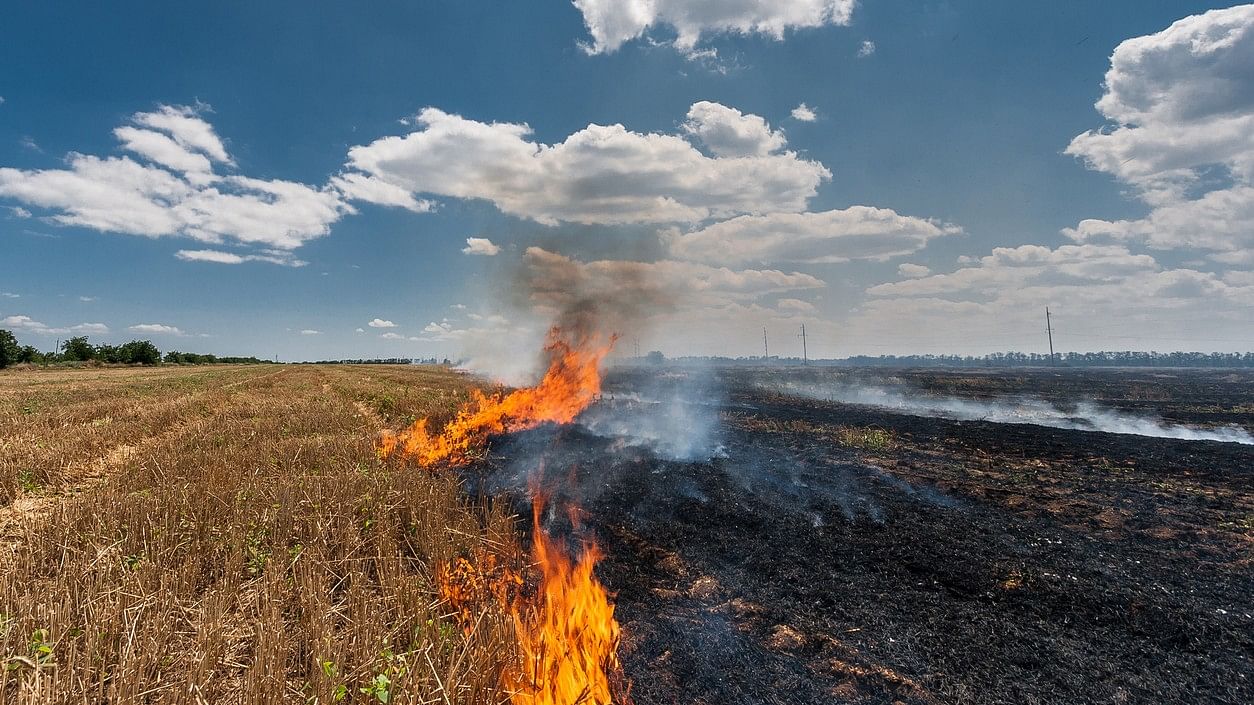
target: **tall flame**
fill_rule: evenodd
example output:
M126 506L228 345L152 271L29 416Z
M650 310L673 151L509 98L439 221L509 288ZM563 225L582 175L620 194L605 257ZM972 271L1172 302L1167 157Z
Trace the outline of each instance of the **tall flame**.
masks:
M610 705L615 686L621 678L621 666L616 655L621 633L608 594L592 572L602 555L595 543L585 542L580 556L575 560L541 528L540 522L543 500L538 498L533 505L533 559L543 573L535 604L528 609L516 601L511 611L522 658L518 670L507 674L507 683L511 688L513 705Z
M604 344L587 341L572 342L558 327L550 329L545 351L549 359L549 368L536 386L516 390L507 395L487 395L473 389L471 400L438 435L430 435L427 418L420 419L400 433L385 432L380 442L380 454L385 457L397 452L416 460L425 467L438 464L463 465L471 461L490 435L533 428L545 422L569 423L595 399L601 390L600 363L613 347L614 337Z
M472 614L468 602L483 602L489 597L508 609L513 621L521 660L504 674L513 705L611 705L614 692L623 691L620 702L627 701L617 651L621 632L608 593L593 572L603 553L589 540L575 559L540 527L544 499L538 493L533 505L533 560L541 574L538 592L530 599L516 590L521 580L511 571L499 569L494 560L477 557L477 566L462 557L436 572L440 594L465 624ZM478 391L437 436L430 434L426 417L399 433L384 433L378 450L383 457L398 453L428 468L440 464L458 466L471 462L485 445L490 435L533 428L543 423L570 423L599 395L601 388L600 364L615 343L613 336L602 344L585 336L570 336L554 326L544 347L550 364L539 384L503 395L485 395Z

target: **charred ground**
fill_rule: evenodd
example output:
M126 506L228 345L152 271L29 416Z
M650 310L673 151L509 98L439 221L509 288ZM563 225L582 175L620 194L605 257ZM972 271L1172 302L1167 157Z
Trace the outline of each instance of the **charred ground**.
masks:
M576 426L543 429L499 440L477 479L481 492L507 490L539 462L556 485L575 495L608 554L599 572L616 597L626 636L623 658L636 703L973 703L1250 702L1253 698L1254 497L1254 446L918 416L768 391L781 375L901 387L924 393L990 399L1024 394L1063 403L1084 399L1185 424L1254 426L1254 375L1245 372L1104 370L1020 372L741 370L717 372L704 388L720 391L692 400L716 420L705 452L682 461L648 441L636 443ZM613 374L606 391L620 393L654 385L660 375L682 380L691 373L638 370ZM640 400L601 402L623 406L629 422Z

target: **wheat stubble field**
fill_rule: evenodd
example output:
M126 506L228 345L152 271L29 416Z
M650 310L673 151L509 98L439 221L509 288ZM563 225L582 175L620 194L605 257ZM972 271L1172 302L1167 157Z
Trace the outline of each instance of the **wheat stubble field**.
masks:
M493 554L512 562L519 559L514 520L496 509L470 504L459 495L456 480L378 457L373 442L379 430L423 416L446 417L467 395L469 380L441 368L292 366L12 371L0 375L0 703L499 702L499 664L511 654L505 618L487 612L469 629L441 611L432 571L455 556Z

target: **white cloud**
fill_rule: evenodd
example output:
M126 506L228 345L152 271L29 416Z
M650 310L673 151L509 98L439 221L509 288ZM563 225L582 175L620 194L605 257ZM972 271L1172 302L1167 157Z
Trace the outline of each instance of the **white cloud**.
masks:
M749 157L708 157L679 135L633 133L621 125L590 125L552 146L527 140L531 132L527 125L477 122L427 107L417 117L417 130L402 137L386 137L349 150L349 168L414 193L490 201L505 213L547 224L566 222L607 224L688 222L747 213L801 210L830 172L819 163L802 159L790 151Z
M884 259L918 251L933 238L962 232L957 226L899 214L891 210L864 206L854 206L846 209L807 213L778 213L742 216L685 233L674 229L662 232L662 237L673 255L685 259L726 264L783 262L806 263L840 262L858 259Z
M78 296L78 300L81 302L88 303L97 301L99 297L87 296Z
M187 334L176 326L157 323L149 323L145 324L138 324L127 327L129 331L137 333L149 334L166 335L181 337L185 337Z
M207 249L199 250L180 250L175 253L176 257L182 260L226 264L237 264L254 261L271 263L285 266L298 267L306 266L308 262L294 258L290 253L279 250L263 250L268 254L254 254L242 255L224 251Z
M818 118L817 113L803 102L796 107L791 111L791 117L797 121L806 122L815 122Z
M1011 349L1030 350L1044 346L1044 307L1048 305L1055 315L1055 341L1061 349L1232 349L1249 344L1235 342L1254 302L1254 285L1244 279L1189 269L1165 269L1149 255L1133 253L1123 246L1068 245L1055 248L1027 245L1013 248L1001 248L956 271L876 285L867 290L871 298L860 307L850 321L846 333L851 339L916 351L974 352ZM1223 339L1235 339L1232 345L1223 345Z
M373 318L367 325L373 328L393 328L397 327L395 323L391 321L378 318Z
M613 52L626 42L642 36L651 28L662 25L670 26L678 34L673 44L682 51L692 51L703 35L729 33L766 35L779 40L790 29L849 24L857 0L774 0L770 2L713 2L706 0L574 0L593 41L586 49L591 53Z
M379 338L387 340L411 341L415 342L423 339L415 336L407 336L393 332L386 332L378 336Z
M354 332L359 333L364 333L365 331L363 328L359 327L357 328L356 328Z
M7 298L20 298L20 295L15 293L9 292L0 292L0 297Z
M783 298L776 302L776 307L783 312L812 313L816 312L816 307L809 302L793 298Z
M358 173L347 173L332 177L331 184L348 200L359 200L384 206L399 207L418 213L430 212L435 207L431 201L418 199L406 189L379 179Z
M32 214L29 210L19 207L14 206L9 208L14 217L25 219L32 217Z
M864 58L872 56L876 50L876 44L870 40L864 40L860 45L857 54L857 58Z
M1007 289L1048 286L1082 287L1123 280L1134 273L1158 271L1159 267L1151 256L1134 254L1121 246L1067 245L1054 249L1036 245L1025 245L1013 248L995 248L990 255L981 258L976 265L962 268L950 274L937 274L873 286L867 292L874 296L933 296L937 295L990 296Z
M1108 173L1130 186L1152 210L1144 219L1113 221L1088 219L1063 233L1078 241L1109 239L1142 241L1155 248L1189 247L1228 253L1254 248L1254 71L1254 5L1245 5L1184 18L1163 31L1125 41L1115 49L1105 80L1105 92L1095 107L1115 125L1076 136L1066 153L1082 158L1090 168Z
M303 329L299 331L300 335L307 336L319 335L323 332L315 329Z
M114 134L126 150L133 152L155 163L188 175L196 175L198 180L208 179L212 166L209 158L203 154L189 150L171 137L156 131L127 126L114 129Z
M764 118L708 101L700 101L692 105L681 128L684 132L703 144L717 157L761 157L782 149L787 142L781 132L771 130Z
M123 147L141 157L102 157L73 153L67 156L68 168L37 170L0 168L0 194L29 206L53 211L49 219L59 224L149 237L180 236L215 244L229 241L287 252L309 240L329 233L329 226L351 210L335 188L314 188L300 183L216 174L212 165L232 166L233 162L211 125L190 108L163 106L155 111L133 115L130 124L114 130ZM254 261L274 261L275 256L255 257Z
M913 279L927 276L931 273L931 269L927 266L911 263L903 263L898 266L897 271L900 276Z
M466 239L467 246L461 250L465 254L469 255L490 256L494 256L500 253L501 248L490 241L490 239L484 238L471 237Z
M0 327L19 330L41 335L61 335L70 333L93 334L107 334L110 330L107 325L100 323L82 323L74 326L64 327L54 327L35 320L25 315L10 315L0 320Z

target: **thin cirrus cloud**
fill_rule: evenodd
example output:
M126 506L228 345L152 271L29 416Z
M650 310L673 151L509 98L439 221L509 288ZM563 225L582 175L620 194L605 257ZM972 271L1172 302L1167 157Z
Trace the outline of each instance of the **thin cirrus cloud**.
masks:
M1208 251L1212 260L1234 264L1254 264L1254 176L1254 72L1248 70L1254 60L1254 5L1244 5L1186 17L1157 33L1126 40L1114 49L1104 83L1105 91L1095 106L1114 125L1077 135L1065 151L1083 160L1089 168L1107 173L1128 186L1151 209L1144 218L1120 220L1086 219L1062 233L1077 242L1123 241L1143 243L1154 249L1192 248ZM1203 181L1204 175L1224 173L1227 179Z
M782 40L787 31L829 25L849 25L857 0L774 0L770 2L711 2L699 0L573 0L593 41L583 46L588 53L597 54L616 51L625 43L644 36L654 28L666 26L675 32L674 47L685 53L695 53L697 45L704 36L719 34L756 34Z
M263 262L292 267L301 267L306 266L308 262L295 258L292 253L280 250L264 250L265 254L247 254L243 255L225 251L208 249L198 250L180 250L175 253L176 258L184 261L216 263L221 264L238 264L246 262Z

